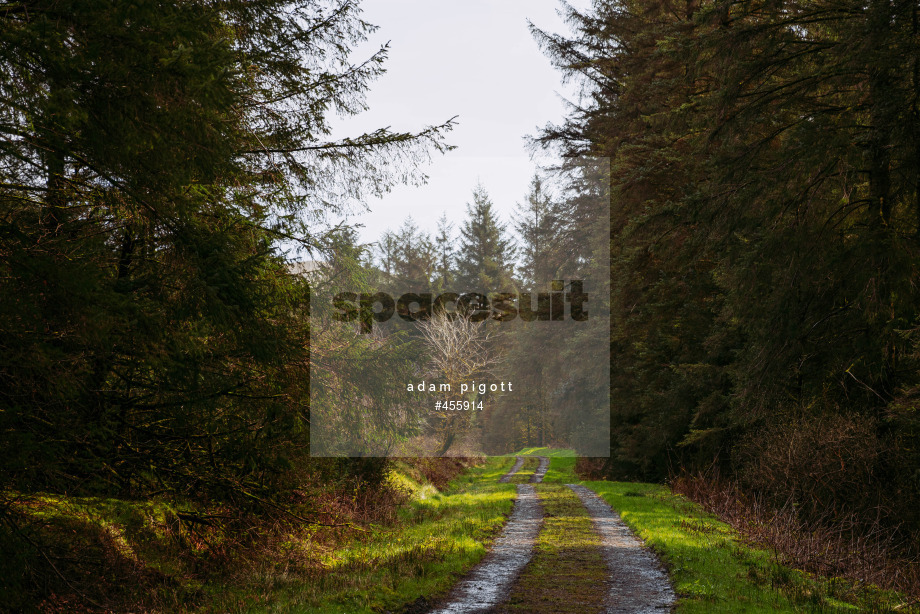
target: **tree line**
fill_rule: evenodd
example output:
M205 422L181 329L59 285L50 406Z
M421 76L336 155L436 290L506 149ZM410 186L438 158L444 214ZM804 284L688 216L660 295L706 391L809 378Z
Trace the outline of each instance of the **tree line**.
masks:
M143 497L155 494L220 501L273 513L291 503L309 457L309 283L288 271L290 245L322 254L336 247L338 233L322 231L322 219L362 195L380 193L404 176L415 176L418 163L431 153L451 149L444 139L452 123L402 133L385 129L347 138L333 138L329 115L361 113L369 85L382 72L387 48L355 60L351 50L372 31L355 2L230 0L215 2L20 2L0 7L0 450L0 492L53 492ZM327 465L329 481L367 468L358 462ZM5 502L0 514L12 518Z
M388 400L407 411L403 440L439 432L436 455L442 455L472 430L477 432L475 445L457 448L469 453L505 454L526 446L560 445L567 448L574 437L587 437L595 454L605 452L598 444L607 427L606 382L593 381L584 387L575 355L586 347L586 339L573 339L572 330L556 322L527 325L517 309L549 310L549 303L539 303L555 291L561 308L564 292L581 292L581 280L589 273L596 278L598 269L591 250L606 248L606 232L592 241L586 232L597 198L585 198L580 206L571 185L555 191L560 176L584 175L582 168L535 174L507 224L500 220L483 185L476 185L466 206L466 217L458 230L442 215L433 238L408 217L397 230L386 230L374 244L350 248L367 280L366 288L393 296L408 294L479 293L493 304L497 300L511 300L514 316L498 322L490 318L481 327L449 322L437 317L422 323L406 323L395 317L374 325L387 331L381 338L392 344L402 333L410 361L404 365L404 381L420 381L426 376L448 380L458 389L460 380L511 381L519 384L514 395L491 395L481 416L458 417L424 416L432 409L416 396ZM607 326L603 315L606 302L595 296L586 312L596 314L584 328L584 336L602 342L592 353L596 361L607 357L597 326ZM341 419L335 429L343 443L351 437L344 432L354 429L355 421L365 421L377 405L368 397L386 398L383 388L362 394L354 391L350 398L366 398L362 415ZM453 346L476 348L475 360ZM344 416L350 410L342 407L323 415ZM379 366L380 355L367 354L367 361ZM384 448L390 452L394 440L388 438ZM367 431L359 440L363 446L370 436ZM350 337L354 333L343 329L339 336ZM604 400L596 400L602 389Z
M917 3L882 0L626 0L619 2L598 1L587 11L568 10L571 37L534 31L552 61L581 87L581 99L562 124L545 126L536 142L567 156L600 156L611 160L611 448L606 470L609 476L659 480L680 469L720 471L776 505L792 504L804 517L840 518L853 513L916 532L920 527L920 420L918 416L918 272L920 239L920 61Z
M372 259L349 229L329 229L324 223L348 202L385 191L432 152L447 151L450 122L405 133L383 129L349 138L333 138L329 114L362 112L368 87L382 71L387 49L356 61L350 51L372 30L353 1L225 1L182 3L17 2L0 8L0 448L0 492L41 491L142 497L165 493L275 511L291 502L309 464L330 480L356 474L382 481L383 463L350 458L323 465L309 460L311 396L357 424L369 417L341 385L361 363L379 365L358 374L383 388L424 364L420 335L389 339L311 335L309 280L290 273L287 249L296 244L358 287L488 290L576 277L609 254L611 337L592 328L564 351L537 365L559 341L552 332L526 337L511 329L493 340L541 393L518 398L530 410L496 410L487 419L507 422L487 451L581 439L590 453L592 425L611 423L607 476L661 481L676 470L717 469L778 505L792 503L806 516L841 517L851 513L920 531L920 448L917 266L920 241L920 18L917 3L897 0L596 0L588 11L567 10L571 36L533 30L549 57L582 91L563 123L545 126L533 144L560 153L567 184L556 200L536 180L516 220L517 250L493 214L486 191L477 189L452 254L452 229L444 221L433 239L409 223L382 238ZM610 353L609 380L581 373L558 378L565 365ZM384 423L389 442L418 436L419 422ZM599 202L610 208L609 240L583 242L584 233L605 219ZM592 403L603 387L610 406ZM13 519L4 493L1 519ZM610 161L586 169L582 159Z
M443 213L438 222L437 232L434 237L419 228L411 217L407 218L398 229L385 231L368 253L368 265L377 266L391 285L410 287L415 291L428 290L441 291L452 289L493 291L509 285L516 272L516 245L508 227L498 217L491 199L483 186L479 185L472 190L472 200L466 204L467 218L458 232Z

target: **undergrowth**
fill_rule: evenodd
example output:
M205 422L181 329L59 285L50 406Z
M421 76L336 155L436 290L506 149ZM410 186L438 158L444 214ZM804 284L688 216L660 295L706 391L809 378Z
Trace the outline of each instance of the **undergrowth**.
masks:
M304 503L291 507L300 519L284 514L255 514L242 509L202 501L130 500L35 493L5 493L0 502L0 611L80 613L119 611L183 612L370 611L380 605L394 606L447 589L456 576L480 558L490 537L510 509L514 486L494 484L508 464L507 459L490 460L470 469L470 461L459 459L410 459L390 461L388 477L381 486L305 484L299 495Z
M874 586L898 591L911 597L914 602L920 601L920 563L910 553L911 548L899 540L897 531L882 526L877 522L864 522L852 517L821 518L805 520L793 503L776 509L766 505L756 497L745 495L734 483L697 475L680 477L672 482L672 490L689 498L739 531L748 541L766 546L776 553L776 558L786 564L819 576L840 578L855 586Z
M916 603L894 591L884 589L872 583L843 577L820 576L790 565L778 551L762 544L755 544L741 532L681 494L661 485L641 483L598 481L582 481L584 485L594 490L618 512L624 521L660 558L666 567L678 598L676 613L681 614L808 612L823 613L866 612L919 612Z

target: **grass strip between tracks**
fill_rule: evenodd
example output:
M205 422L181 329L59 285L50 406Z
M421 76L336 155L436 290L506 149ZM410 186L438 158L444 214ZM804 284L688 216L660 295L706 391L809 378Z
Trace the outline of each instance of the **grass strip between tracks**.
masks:
M537 539L533 558L515 584L507 601L493 611L497 614L528 613L533 614L567 612L599 612L602 608L606 594L607 567L600 549L600 538L593 530L590 515L573 492L562 484L536 485L545 514L543 527Z

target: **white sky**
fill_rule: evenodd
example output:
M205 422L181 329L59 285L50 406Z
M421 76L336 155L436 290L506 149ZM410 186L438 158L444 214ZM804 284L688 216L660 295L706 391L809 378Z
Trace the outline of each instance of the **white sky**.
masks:
M523 200L536 166L527 153L525 136L534 134L548 122L560 122L566 114L561 94L572 100L573 93L561 84L560 76L540 50L528 29L527 19L549 32L569 32L555 11L561 6L557 0L364 0L364 19L380 27L367 44L356 52L355 59L366 57L382 43L391 42L386 74L373 83L368 97L369 111L346 121L343 129L351 135L389 125L395 131L417 130L428 124L440 124L456 114L458 124L446 140L458 148L447 155L435 155L425 171L430 178L425 187L398 186L383 199L372 198L367 202L370 212L352 217L348 222L364 224L360 232L362 242L375 242L386 228L396 229L409 214L421 228L434 234L437 218L445 212L457 230L465 217L465 207L477 182L483 183L503 221L508 222L516 203ZM572 1L575 7L585 7L590 0Z

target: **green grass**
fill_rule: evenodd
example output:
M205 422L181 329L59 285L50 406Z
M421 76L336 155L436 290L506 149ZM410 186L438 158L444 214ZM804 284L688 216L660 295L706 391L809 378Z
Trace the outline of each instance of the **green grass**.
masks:
M177 513L190 510L158 501L136 501L99 497L72 497L43 493L25 495L8 493L15 502L16 521L27 541L10 541L0 563L0 611L32 611L43 589L46 600L44 608L50 611L74 598L70 581L80 582L82 596L95 602L132 603L139 610L178 610L184 602L193 601L202 584L199 579L185 573L190 565L196 565L201 553L188 543L189 539L174 530L178 522ZM156 577L181 577L181 581L169 583L157 582ZM31 574L49 584L44 585L25 581Z
M679 599L677 612L682 614L808 612L917 612L907 607L892 609L903 603L896 594L868 587L857 587L840 580L817 579L778 563L769 551L747 545L734 530L683 497L673 494L663 485L595 481L582 483L601 495L621 516L628 526L661 556L667 567Z
M552 458L567 457L576 457L575 451L570 449L559 449L544 447L532 447L528 448L524 448L519 452L509 456L544 456Z
M533 558L515 584L506 602L494 608L495 614L552 614L560 612L598 612L603 609L606 593L607 568L600 549L600 538L593 529L589 514L576 495L568 488L559 484L538 484L537 489L545 514L543 525L535 544Z
M522 456L526 457L537 456L544 456L550 458L550 465L542 483L573 483L578 482L578 478L575 473L575 464L577 460L575 451L570 449L558 449L543 447L523 448L520 452L510 456Z
M535 458L523 458L524 462L521 468L516 473L511 476L510 483L515 484L524 483L528 483L534 473L539 465L539 459Z
M377 527L362 538L347 540L328 549L321 557L323 568L311 574L265 574L261 582L216 599L215 611L258 613L368 613L395 610L419 598L431 599L447 593L457 580L483 557L489 544L503 524L512 507L515 491L514 484L498 484L498 479L511 465L508 458L491 458L481 467L473 468L456 479L442 493L418 484L414 485L421 494L400 511L400 520L394 527ZM394 478L413 487L411 478L401 475Z
M136 604L138 610L151 611L229 613L367 613L397 610L421 597L431 600L449 591L456 581L481 559L511 511L516 489L514 484L498 484L498 479L511 467L513 459L493 458L462 473L439 492L413 465L395 460L388 481L412 498L395 510L397 521L354 529L306 529L290 535L280 534L253 550L228 550L226 557L212 559L204 545L221 549L220 534L206 531L199 536L179 526L175 508L164 503L35 495L20 505L34 521L48 527L42 535L69 550L116 562L90 571L99 574L99 581L90 583L98 602L118 591L118 602ZM21 561L0 561L0 568L14 576ZM157 577L137 576L139 567L171 580L157 583ZM0 606L26 606L25 599L0 600ZM0 589L19 589L0 580Z
M153 585L128 583L136 561L179 582L159 587L148 605L174 611L253 613L378 613L398 610L418 599L432 601L447 593L457 580L481 559L511 510L516 486L497 482L513 463L510 457L494 457L460 475L440 492L409 465L396 462L389 481L412 496L409 503L398 509L397 523L370 526L366 532L308 531L274 547L277 555L226 561L231 570L226 580L212 581L196 572L196 560L207 551L196 546L196 535L176 530L176 510L166 504L100 499L76 499L38 495L21 504L35 520L48 526L48 537L94 549L108 548L118 559L104 570L117 584L120 580L126 595ZM818 579L779 564L772 552L749 545L730 527L659 484L600 482L580 482L599 493L664 561L679 597L677 612L684 614L762 612L919 612L920 606L907 604L894 593L838 579ZM548 508L547 529L539 538L534 564L522 575L525 591L513 605L541 595L545 600L517 608L522 611L553 603L564 596L553 591L558 585L543 586L555 577L554 562L572 563L569 575L572 580L598 572L592 564L579 569L588 552L565 546L568 538L587 543L588 538L579 534L585 522L571 507L577 505L560 483L580 483L574 472L576 459L571 450L529 448L521 451L531 472L537 463L533 456L551 457L549 472L538 490Z
M857 612L920 612L920 608L895 593L838 579L817 578L779 563L773 552L747 544L736 531L682 496L676 495L663 485L598 481L581 481L574 472L576 459L573 451L544 448L524 448L516 456L546 456L552 458L544 483L581 483L601 495L621 516L626 523L664 561L679 599L676 611L681 614L804 612L850 613Z

